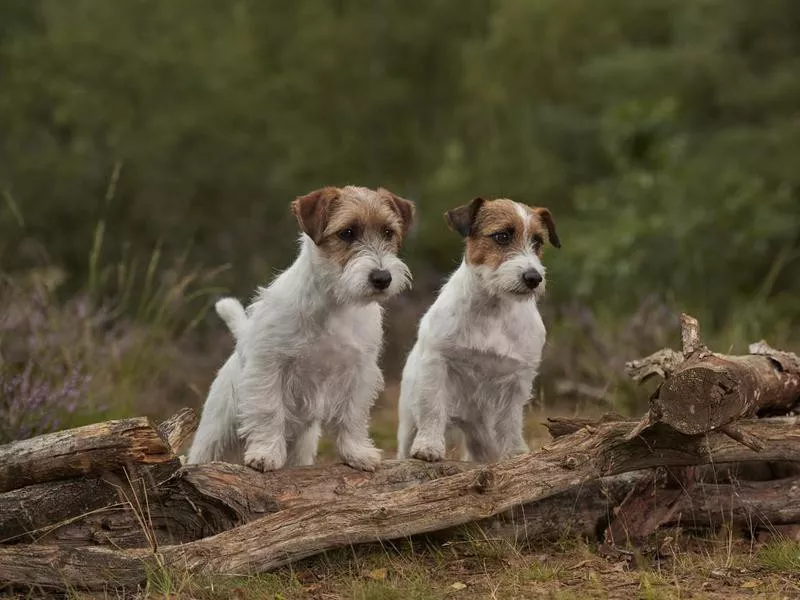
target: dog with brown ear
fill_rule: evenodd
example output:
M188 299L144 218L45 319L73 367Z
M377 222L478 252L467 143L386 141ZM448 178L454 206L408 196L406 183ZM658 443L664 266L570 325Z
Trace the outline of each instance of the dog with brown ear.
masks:
M368 433L370 407L383 387L383 375L377 363L383 342L382 303L410 286L410 271L397 255L414 217L414 204L386 190L349 186L341 188L327 187L295 199L290 205L301 229L300 252L294 263L267 287L258 289L255 301L245 310L236 299L226 298L217 303L217 310L237 339L237 349L220 370L211 387L188 459L191 464L219 460L242 463L264 472L288 465L308 465L314 462L322 426L329 425L336 438L336 446L340 460L357 469L373 471L382 457Z
M523 431L523 410L530 397L534 380L538 372L547 333L536 303L545 290L546 280L542 257L545 243L561 247L553 218L548 209L533 207L507 199L478 199L447 212L445 218L449 226L466 240L463 262L445 284L437 298L420 322L417 341L407 359L402 378L399 408L398 456L433 461L442 460L445 455L445 438L448 427L461 429L465 441L464 459L490 463L528 450Z

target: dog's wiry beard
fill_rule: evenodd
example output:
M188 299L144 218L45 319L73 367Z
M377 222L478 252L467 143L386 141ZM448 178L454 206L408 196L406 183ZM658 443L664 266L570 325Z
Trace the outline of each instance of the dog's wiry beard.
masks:
M341 270L337 280L334 284L333 291L338 301L344 303L361 303L365 304L376 301L382 302L408 288L411 282L411 274L409 268L395 255L391 253L380 253L364 248L352 256ZM378 290L373 287L369 280L370 273L377 269L388 270L392 277L391 284L384 290Z
M546 288L545 269L538 257L534 254L519 253L506 260L493 270L483 265L476 265L472 267L472 271L486 292L492 296L503 297L519 301L538 300L543 297ZM542 282L532 291L523 284L522 275L525 271L532 268L536 269L542 276Z
M318 282L324 286L333 297L337 303L366 305L372 302L383 302L410 287L412 278L408 266L392 252L377 250L364 246L351 255L344 265L327 257L324 252L315 251L314 262L314 272ZM370 281L370 274L377 269L388 271L391 275L391 283L385 290L377 290Z

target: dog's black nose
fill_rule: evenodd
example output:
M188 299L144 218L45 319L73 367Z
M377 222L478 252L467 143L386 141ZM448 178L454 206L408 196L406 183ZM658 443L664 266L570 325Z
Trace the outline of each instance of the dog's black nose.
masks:
M391 272L381 269L371 271L369 276L369 280L373 287L379 290L385 290L391 284L392 278Z
M522 279L524 283L529 289L533 289L537 288L542 281L542 275L535 269L529 269L522 274Z

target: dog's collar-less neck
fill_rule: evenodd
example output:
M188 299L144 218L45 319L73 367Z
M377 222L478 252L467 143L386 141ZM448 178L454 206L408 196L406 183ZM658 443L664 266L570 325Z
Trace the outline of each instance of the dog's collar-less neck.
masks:
M292 268L296 268L300 272L301 276L297 278L299 288L296 295L298 301L304 304L303 314L315 320L323 321L333 313L340 309L346 309L348 305L340 300L336 294L333 282L337 274L333 273L320 253L319 249L310 237L303 235L300 253Z

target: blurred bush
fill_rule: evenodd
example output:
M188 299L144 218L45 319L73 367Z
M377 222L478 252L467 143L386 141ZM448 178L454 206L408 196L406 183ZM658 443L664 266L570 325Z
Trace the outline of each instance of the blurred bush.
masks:
M7 0L0 5L0 186L5 202L0 214L1 264L8 270L37 263L43 250L31 240L47 240L47 253L74 274L85 269L86 243L99 219L107 221L106 246L115 260L129 243L141 254L162 239L165 255L176 255L192 243L195 256L209 264L232 263L234 289L245 293L291 259L295 228L285 206L296 195L322 184L353 182L387 186L419 202L420 223L407 249L418 270L446 271L457 261L459 242L442 224L441 211L479 194L504 195L553 208L566 246L552 255L555 301L578 299L631 311L645 295L655 294L697 311L712 306L716 324L726 322L743 300L773 301L796 324L799 304L780 300L797 296L800 255L800 118L800 5L790 0L607 0L439 0L414 4L396 0L198 1L118 0ZM104 192L115 177L115 198L110 202Z
M286 208L292 197L325 184L383 185L418 202L420 219L406 247L420 293L392 308L403 320L390 323L389 361L400 364L413 335L413 324L443 277L459 260L461 241L444 227L442 212L477 195L506 196L552 208L565 248L549 252L548 324L560 361L553 372L558 379L586 378L603 389L620 361L608 357L608 345L617 346L620 360L660 342L660 336L625 336L631 316L652 305L694 312L713 339L733 348L764 335L777 345L797 343L800 317L800 77L800 4L791 0L433 0L411 4L402 0L167 0L3 0L0 15L0 270L12 274L54 265L70 275L57 291L61 302L83 292L98 307L110 295L152 294L161 266L178 261L188 250L201 264L232 264L220 281L243 297L289 262L295 250L295 225ZM134 321L152 322L178 313L152 312L177 301L161 295L159 301L129 301L124 313ZM592 347L591 339L604 340L595 357L608 363L584 369L576 356ZM592 314L592 332L580 329L582 311ZM149 255L151 259L134 267L130 257Z

